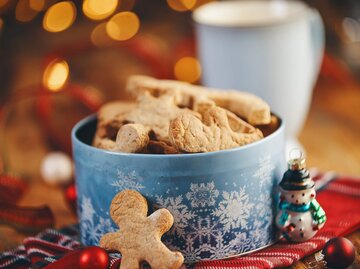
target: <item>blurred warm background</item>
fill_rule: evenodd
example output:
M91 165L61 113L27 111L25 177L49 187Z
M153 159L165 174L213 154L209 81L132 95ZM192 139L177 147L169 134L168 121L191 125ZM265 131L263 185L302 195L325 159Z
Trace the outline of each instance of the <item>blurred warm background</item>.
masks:
M66 204L66 187L56 187L45 184L41 178L39 167L45 155L53 151L61 151L71 155L70 130L77 121L87 115L95 112L102 103L114 99L125 99L129 98L123 90L124 82L129 75L138 73L147 74L160 78L173 78L194 83L201 83L201 67L196 56L191 10L212 0L79 0L69 1L47 0L0 0L0 173L15 175L25 182L27 190L19 201L20 205L33 206L48 204L54 213L57 227L76 222L75 215ZM308 4L319 10L325 22L327 45L320 76L314 92L311 110L300 138L308 153L308 164L324 170L331 170L352 175L360 175L360 68L360 2L356 0L307 0ZM19 244L22 236L10 227L0 226L0 250Z
M1 104L6 112L3 116L3 126L7 143L1 147L6 159L6 166L9 170L31 175L36 174L42 156L50 146L70 152L69 131L74 123L97 108L104 101L119 98L127 98L126 93L122 90L126 79L130 74L143 73L162 78L174 78L194 82L199 81L201 69L194 56L194 44L192 34L192 24L189 11L206 1L162 1L108 0L62 1L23 0L19 1L1 0L0 5L1 22L0 65ZM23 167L23 163L28 163L29 158L33 164Z

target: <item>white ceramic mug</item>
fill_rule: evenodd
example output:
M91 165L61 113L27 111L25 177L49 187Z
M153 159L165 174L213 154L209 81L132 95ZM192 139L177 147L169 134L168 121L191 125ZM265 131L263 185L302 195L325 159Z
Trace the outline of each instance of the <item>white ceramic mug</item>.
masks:
M302 127L307 115L311 100L312 90L318 74L324 48L324 30L322 21L319 13L302 2L273 0L273 1L247 0L243 1L232 1L212 2L201 7L194 11L193 18L196 23L197 51L203 70L202 81L204 85L213 87L237 89L254 93L269 102L271 109L285 120L287 141L293 146L290 141L297 141L296 137Z

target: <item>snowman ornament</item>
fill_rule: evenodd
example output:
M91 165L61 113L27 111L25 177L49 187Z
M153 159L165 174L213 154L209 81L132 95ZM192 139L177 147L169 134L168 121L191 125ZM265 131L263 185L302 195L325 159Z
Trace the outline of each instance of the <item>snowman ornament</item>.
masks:
M316 200L315 184L306 168L305 161L300 152L299 157L291 159L288 163L288 169L284 174L279 186L281 195L280 196L279 210L276 219L276 224L282 234L288 241L299 242L305 241L313 237L324 225L326 220L326 216L324 211Z

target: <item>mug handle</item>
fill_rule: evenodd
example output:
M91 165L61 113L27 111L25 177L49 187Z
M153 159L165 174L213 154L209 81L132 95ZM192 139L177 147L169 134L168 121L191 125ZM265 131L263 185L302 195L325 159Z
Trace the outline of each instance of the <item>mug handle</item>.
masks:
M314 85L318 76L324 54L325 44L325 31L323 22L321 16L317 10L312 8L310 10L309 8L310 18L310 30L312 46L313 56L313 69L312 67L313 72L312 85Z

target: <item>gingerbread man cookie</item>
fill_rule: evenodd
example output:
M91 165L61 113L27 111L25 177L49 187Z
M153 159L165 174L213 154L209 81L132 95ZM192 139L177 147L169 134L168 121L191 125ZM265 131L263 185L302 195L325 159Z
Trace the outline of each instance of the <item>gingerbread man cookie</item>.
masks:
M110 208L110 214L114 222L120 227L119 231L105 234L100 241L100 246L106 249L119 251L122 255L122 259L120 269L140 269L140 263L146 261L154 269L179 269L185 259L180 252L171 252L161 241L161 236L170 229L173 224L173 218L170 212L166 209L159 209L149 216L147 216L148 207L145 198L139 192L132 190L124 190L117 194L113 199Z

